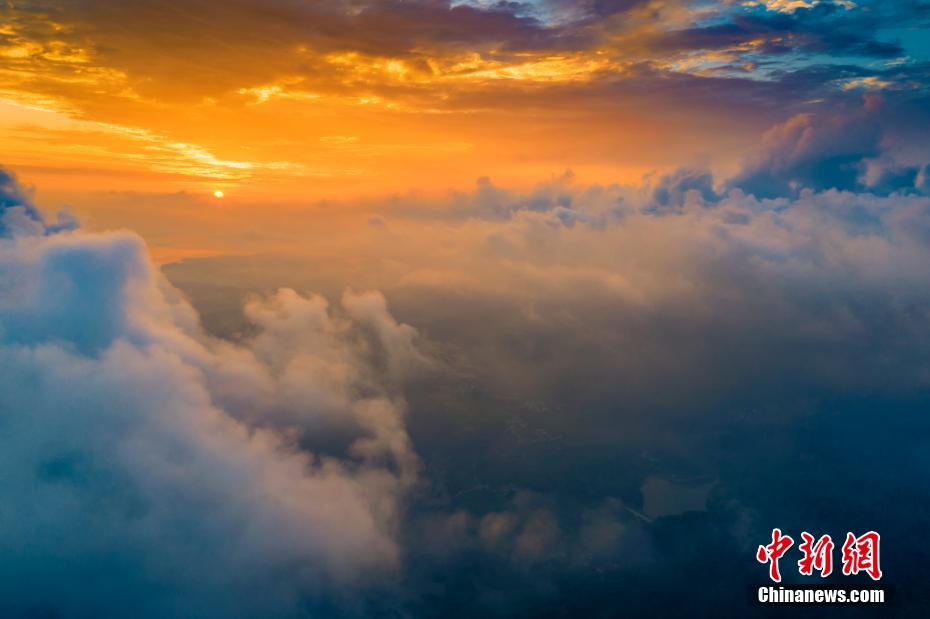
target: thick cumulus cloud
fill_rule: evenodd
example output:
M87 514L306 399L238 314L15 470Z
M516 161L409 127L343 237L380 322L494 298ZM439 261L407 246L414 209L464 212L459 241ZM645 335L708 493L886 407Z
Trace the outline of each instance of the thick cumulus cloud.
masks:
M255 328L240 345L213 339L201 332L196 313L151 265L141 239L130 233L57 232L46 225L10 176L3 177L4 237L0 242L0 490L3 497L0 513L0 614L6 616L287 617L327 604L342 604L339 592L368 583L374 574L396 569L402 557L395 537L406 493L416 480L418 463L406 432L400 387L409 373L430 362L416 349L416 331L392 319L380 294L346 292L339 310L290 290L251 300L245 310Z
M860 179L864 174L865 160L878 157L881 151L881 129L874 113L881 101L872 97L859 109L851 111L833 110L820 114L800 114L770 129L763 137L763 148L731 184L763 199L796 194L803 188L815 190L834 189L852 191L864 189Z
M859 106L823 109L817 113L798 114L771 128L763 135L761 146L746 161L741 172L726 183L727 188L736 188L760 198L796 197L804 190L822 191L830 189L884 195L892 193L926 193L926 169L922 162L902 163L889 151L880 115L883 104L881 97L867 96ZM663 179L663 183L672 184L680 192L695 188L687 184L690 177L679 172ZM709 201L716 198L709 186L712 181L707 181L701 189L702 197ZM662 204L659 193L661 186L656 193L656 204Z

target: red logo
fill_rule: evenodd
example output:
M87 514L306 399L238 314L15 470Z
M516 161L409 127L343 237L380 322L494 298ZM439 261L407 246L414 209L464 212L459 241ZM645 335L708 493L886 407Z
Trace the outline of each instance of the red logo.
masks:
M794 540L789 536L783 536L780 529L774 528L772 534L772 542L766 546L759 546L756 557L759 562L764 564L769 563L769 571L771 580L777 582L781 582L781 575L779 569L779 560L793 544Z
M804 541L798 546L804 556L798 562L800 574L810 576L815 569L820 572L820 577L827 577L832 573L833 569L832 553L834 544L830 535L824 535L814 543L814 536L807 532L802 532L801 536Z
M849 531L842 547L842 573L847 576L864 572L874 580L880 580L882 576L880 565L880 535L874 531L870 531L858 537ZM823 535L818 538L806 531L801 533L802 542L797 546L803 556L797 561L799 573L805 576L812 576L816 570L823 579L833 573L833 553L835 545L830 535ZM781 582L780 560L794 544L794 540L791 536L783 534L780 528L774 528L771 543L759 546L756 555L758 563L769 564L769 578L775 582Z
M872 530L856 538L852 532L848 533L842 549L843 563L842 571L844 575L854 575L862 571L866 573L874 580L879 580L882 576L879 559L880 547L880 535Z

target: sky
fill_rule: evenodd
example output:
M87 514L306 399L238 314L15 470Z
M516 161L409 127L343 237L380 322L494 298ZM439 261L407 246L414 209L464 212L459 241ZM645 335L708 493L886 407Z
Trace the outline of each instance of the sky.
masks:
M762 131L791 115L884 92L905 148L926 138L926 76L930 52L924 35L926 8L920 1L888 2L776 1L763 2L617 1L474 2L418 1L235 2L194 1L177 7L160 2L6 2L1 42L0 107L8 165L25 174L55 199L96 189L207 194L221 188L227 195L288 201L468 187L477 177L490 176L509 186L529 186L570 169L589 183L638 182L647 173L693 163L731 173Z
M926 551L930 418L930 5L922 0L883 2L814 0L264 1L9 2L0 19L0 615L25 619L398 617L771 616L751 601L754 588L769 583L755 553L777 527L793 535L880 531L887 606L846 608L843 616L928 616ZM786 585L820 582L798 574L792 554L781 561ZM867 576L835 574L827 584L874 586Z

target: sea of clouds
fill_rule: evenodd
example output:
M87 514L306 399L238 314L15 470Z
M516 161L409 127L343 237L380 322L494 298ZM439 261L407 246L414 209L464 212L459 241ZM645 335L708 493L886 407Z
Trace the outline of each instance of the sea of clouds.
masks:
M66 216L49 222L8 172L0 178L0 602L5 617L269 617L362 613L354 592L385 586L410 570L411 556L433 567L486 553L525 569L541 564L600 570L664 560L649 527L685 511L702 511L713 489L736 547L755 548L746 523L758 519L762 505L746 494L754 476L770 480L770 459L755 460L745 444L761 434L784 438L783 424L807 424L823 403L871 398L880 406L857 414L850 425L886 423L892 403L921 397L930 384L930 207L927 167L896 162L885 150L868 101L859 109L793 117L770 131L740 174L719 183L705 170L684 169L653 179L642 187L579 186L567 175L527 193L507 191L483 179L473 193L454 195L441 204L377 204L361 259L392 261L385 293L344 291L337 304L287 288L249 297L240 313L247 328L232 340L207 333L193 307L150 260L141 237L127 231L91 233ZM455 440L409 427L410 398L440 417L459 392L434 393L457 380L537 406L544 429L515 425L511 435L529 445L547 444L566 435L597 437L616 451L663 463L652 470L642 463L609 472L625 486L642 491L643 503L595 490L575 513L537 487L509 489L505 500L483 507L461 503L447 479L423 467L454 457ZM914 470L903 478L879 467L870 471L901 492L928 477L914 450ZM677 469L702 478L696 491L664 479ZM592 489L600 482L591 465L576 465ZM798 442L768 445L790 461ZM895 457L906 461L917 445L904 441ZM401 606L424 592L412 590L391 601ZM405 582L408 587L424 586L422 573ZM407 323L392 317L385 295ZM486 608L514 611L498 599Z

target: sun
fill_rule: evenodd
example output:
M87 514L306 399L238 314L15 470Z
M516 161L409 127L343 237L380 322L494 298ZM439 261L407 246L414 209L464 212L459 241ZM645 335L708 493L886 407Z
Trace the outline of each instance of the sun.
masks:
M219 199L224 197L224 192L221 190L216 190L212 193L214 197Z

